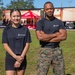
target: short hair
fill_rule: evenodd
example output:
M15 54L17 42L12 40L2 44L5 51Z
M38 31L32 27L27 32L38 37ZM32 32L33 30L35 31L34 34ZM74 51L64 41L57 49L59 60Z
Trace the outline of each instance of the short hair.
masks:
M45 8L45 5L51 3L49 4L53 4L51 5L54 7L53 3L49 1L47 1L44 5Z
M11 9L10 12L10 17L14 11L18 11L20 14L21 16L21 14L20 10L16 9Z

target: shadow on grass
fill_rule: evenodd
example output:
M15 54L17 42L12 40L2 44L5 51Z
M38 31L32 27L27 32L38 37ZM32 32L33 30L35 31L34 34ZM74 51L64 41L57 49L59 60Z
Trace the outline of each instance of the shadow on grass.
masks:
M65 74L68 75L73 75L71 74Z

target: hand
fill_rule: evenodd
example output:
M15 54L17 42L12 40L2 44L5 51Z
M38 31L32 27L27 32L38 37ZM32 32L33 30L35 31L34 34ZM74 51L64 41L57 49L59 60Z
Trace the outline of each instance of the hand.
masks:
M57 32L55 33L57 37L61 35L59 34L61 33Z
M43 32L41 31L40 30L38 35L39 39L42 39L42 36Z
M19 68L21 64L20 62L16 61L14 65L15 68Z
M43 31L39 31L40 34L39 35L40 40L44 41L50 41L47 39L49 34L47 34ZM46 40L44 40L44 39L45 39Z
M41 30L39 36L42 37L44 37L46 34L42 31Z
M22 62L24 58L25 57L19 56L21 55L17 55L16 58L16 59L18 62Z

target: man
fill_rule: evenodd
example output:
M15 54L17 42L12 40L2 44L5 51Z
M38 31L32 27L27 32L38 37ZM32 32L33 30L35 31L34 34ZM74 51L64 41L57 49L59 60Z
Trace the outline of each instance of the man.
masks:
M50 65L51 63L52 65L54 74L57 75L65 75L64 62L62 53L62 49L60 48L59 43L64 40L66 40L67 36L67 33L65 28L63 22L56 18L56 16L55 18L53 14L54 12L54 5L50 2L46 2L44 5L44 11L46 15L46 17L39 21L38 21L36 29L36 35L38 39L40 42L40 47L41 45L40 52L38 58L37 74L38 75L47 75Z

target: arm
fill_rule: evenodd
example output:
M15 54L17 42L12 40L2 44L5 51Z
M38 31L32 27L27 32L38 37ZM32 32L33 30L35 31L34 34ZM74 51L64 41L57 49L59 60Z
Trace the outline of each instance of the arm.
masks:
M60 29L59 32L60 33L56 35L58 36L50 40L50 42L59 42L65 40L66 40L67 36L67 31L64 29Z
M18 61L22 60L21 56L17 56L11 49L8 45L7 43L2 44L4 45L4 49L15 59Z
M39 40L49 42L52 38L56 37L56 33L52 34L46 34L42 31L36 31L36 35L38 39Z
M21 56L22 57L24 58L29 48L31 41L31 37L29 29L27 27L27 31L25 39L26 37L26 42L25 40L26 43L22 53Z
M23 57L24 59L24 57L28 51L30 44L28 43L26 43L26 46L25 46L23 51L21 55L21 57Z
M18 61L15 62L14 67L16 68L20 67L21 64L25 56L28 51L30 45L28 44L30 43L26 43L25 47L21 55L22 60Z
M16 68L20 67L21 64L25 56L28 51L30 44L28 43L26 43L25 47L21 55L21 56L23 59L18 62L18 61L15 62L14 67Z
M16 53L15 55L13 51L12 53L12 51L8 45L7 43L2 44L4 45L4 49L14 58L16 58Z

